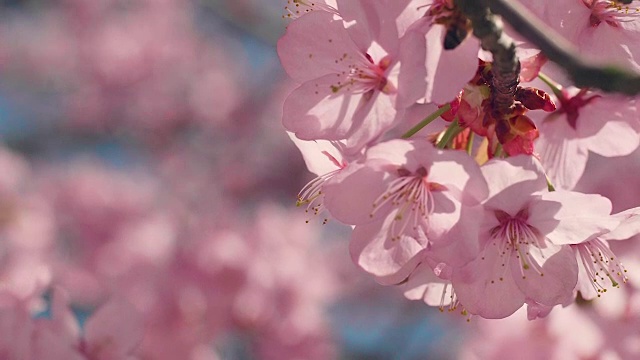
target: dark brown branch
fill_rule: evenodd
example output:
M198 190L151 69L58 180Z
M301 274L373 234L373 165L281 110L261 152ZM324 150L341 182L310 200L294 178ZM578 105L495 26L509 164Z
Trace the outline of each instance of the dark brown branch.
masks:
M493 76L492 81L492 96L494 108L497 114L504 115L510 114L514 103L514 98L519 82L520 64L515 52L515 42L503 32L502 22L489 11L489 6L487 0L456 0L456 4L460 10L472 23L474 36L480 39L482 48L491 52L493 56L492 69Z
M537 46L549 59L562 67L566 70L577 87L591 87L600 89L606 92L618 92L629 95L635 95L640 93L640 75L620 69L614 66L599 66L581 59L574 47L567 41L534 16L518 2L511 0L485 0L478 3L489 5L492 12L498 14L523 36ZM457 3L470 3L474 1L461 0Z

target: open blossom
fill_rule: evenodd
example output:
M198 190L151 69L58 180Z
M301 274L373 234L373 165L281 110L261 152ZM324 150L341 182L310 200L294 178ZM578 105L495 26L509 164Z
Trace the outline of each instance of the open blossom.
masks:
M460 269L453 269L452 282L459 301L469 312L487 318L502 318L510 315L527 302L539 307L566 304L573 299L573 291L578 279L578 266L573 253L569 245L582 243L613 229L620 221L610 217L611 204L605 197L571 192L548 192L545 176L540 165L533 157L517 156L506 159L491 161L481 168L489 186L490 195L483 203L484 215L481 219L478 237L480 251L477 258Z
M620 224L612 231L580 244L570 245L577 257L580 270L578 278L578 283L576 288L584 299L590 300L606 292L609 287L619 287L620 283L626 283L628 279L627 276L627 270L616 255L609 246L608 241L625 240L640 233L640 208L633 208L611 216L620 220Z
M325 212L326 208L324 204L324 196L323 185L348 165L348 157L343 152L344 144L337 141L328 141L324 140L308 141L301 140L295 137L292 133L288 132L290 138L298 148L302 154L309 171L318 176L313 179L302 188L298 195L297 206L306 206L305 212L311 215L319 215ZM328 222L328 217L324 217L323 223Z
M293 79L301 84L286 100L284 106L283 121L285 128L295 133L298 138L305 140L319 139L338 140L346 139L347 148L357 151L390 127L397 120L396 97L398 90L397 74L399 66L399 38L396 23L381 22L384 11L388 9L380 3L366 5L355 1L338 3L340 14L348 19L340 18L333 13L324 11L314 11L295 20L288 26L286 34L278 41L278 53L284 68ZM355 25L346 27L345 21L355 19Z
M628 155L640 145L640 122L637 105L635 100L604 95L586 90L571 87L562 89L558 99L559 109L547 117L540 126L540 136L535 144L535 148L540 157L542 164L554 186L565 189L573 189L583 174L588 159L589 151L607 157Z
M438 248L464 243L454 241L463 229L457 225L463 211L462 206L478 204L486 194L486 185L483 181L478 166L472 159L462 152L437 150L427 140L394 140L379 144L367 150L365 161L352 164L325 185L326 206L334 217L340 221L355 226L350 245L350 250L355 262L365 270L373 274L383 283L396 283L402 281L422 259L416 255L431 246ZM465 246L460 246L458 257L464 259Z

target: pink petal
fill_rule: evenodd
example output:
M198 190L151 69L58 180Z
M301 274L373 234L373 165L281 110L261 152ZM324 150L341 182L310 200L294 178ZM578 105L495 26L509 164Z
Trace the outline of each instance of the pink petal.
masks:
M355 226L349 248L353 261L366 271L377 277L378 282L388 285L400 283L409 276L421 260L419 253L425 248L415 239L404 235L398 240L391 240L386 230L394 220L392 215L368 224Z
M399 61L401 65L398 77L398 91L397 107L404 108L411 106L418 100L425 96L425 81L427 74L427 70L425 66L426 50L424 32L410 29L400 41L399 56ZM425 18L421 21L425 22L429 20Z
M303 140L315 140L319 139L334 140L347 139L345 151L350 154L358 153L364 145L376 138L395 123L401 114L397 113L394 107L395 96L385 94L375 89L363 94L352 90L349 86L338 89L334 86L347 83L346 76L337 76L332 74L305 83L293 91L285 101L283 112L283 124L287 130L295 133L296 137Z
M575 288L578 278L578 267L575 255L569 246L564 246L559 251L553 250L554 254L548 257L542 266L542 276L535 271L532 266L526 270L522 270L523 275L521 275L521 268L520 259L512 258L511 264L511 272L517 285L520 288L527 298L543 305L552 306L560 304L565 304L572 301L574 297L573 290ZM532 255L542 252L546 252L548 249L539 249L531 247L529 249Z
M339 83L346 83L346 75L341 77L331 73L315 80L306 82L292 92L285 101L283 112L283 124L286 129L295 133L298 138L304 140L314 140L318 139L337 140L345 139L356 127L362 125L362 119L359 124L354 124L354 116L363 98L363 94L349 93L344 91L334 92L331 87Z
M474 76L477 70L478 62L478 52L480 48L479 40L472 36L469 37L453 50L444 50L443 45L444 34L446 30L444 26L432 26L426 35L427 49L426 67L427 71L426 85L427 87L425 97L426 101L441 104L451 101Z
M529 208L529 224L545 234L548 240L557 245L576 244L586 241L611 230L618 226L620 222L609 215L612 207L611 202L605 197L594 194L585 194L567 191L554 191L540 194L540 200L531 204Z
M478 256L479 248L479 244L478 235L479 231L477 219L482 218L484 209L480 206L472 207L463 206L455 216L445 217L445 214L433 214L433 218L437 219L440 218L456 222L454 223L438 223L437 220L429 218L429 229L442 229L440 234L434 234L434 230L428 236L431 243L426 255L430 259L438 263L444 263L450 266L462 266L470 262Z
M362 53L366 53L373 40L380 31L380 19L375 8L376 4L371 3L361 0L337 0L338 9L346 25L349 36Z
M500 210L505 212L512 216L524 208L530 199L530 194L547 189L546 179L539 162L534 157L525 155L519 155L503 159L499 159L491 160L481 167L482 173L489 187L489 198L485 203L485 207L494 210Z
M336 163L341 164L345 161L341 153L332 142L325 140L306 141L298 139L293 133L287 131L287 134L300 151L302 155L308 170L318 176L323 175L340 168Z
M334 19L334 15L328 12L320 11L314 11L290 23L284 36L278 41L277 50L283 67L290 77L301 83L330 74L338 74L349 70L347 61L340 59L359 59L363 56L348 34L341 19Z
M622 222L612 231L601 236L600 237L605 240L626 240L640 233L640 207L629 209L611 216Z
M429 170L428 181L443 185L451 191L456 190L460 193L458 200L467 205L475 205L487 198L489 191L488 185L483 176L481 169L474 160L464 152L452 150L438 150L434 158L435 160ZM427 154L424 150L420 154ZM425 144L421 149L427 148ZM428 145L433 148L430 142Z
M552 306L548 306L537 303L531 300L527 300L526 304L527 306L527 320L534 320L546 317L550 313L553 308Z
M570 190L574 188L584 171L588 157L588 152L578 139L575 131L563 117L550 118L544 121L539 130L540 135L535 143L535 149L539 154L541 163L552 183L556 188Z
M426 143L428 142L419 140L415 141L396 139L377 144L368 149L366 155L368 160L379 160L399 166L404 165L411 170L415 170L418 166L427 164L422 164L417 161L407 164L410 159L408 154L416 149L417 146L422 146L421 143ZM425 151L430 151L428 147ZM431 149L433 149L432 144Z
M451 304L453 286L447 281L436 276L433 269L428 265L426 261L422 261L411 275L406 283L400 285L404 292L405 297L411 300L422 300L427 304L431 306L442 306Z
M505 268L501 266L502 262L497 251L487 251L484 258L479 258L453 273L452 282L457 296L460 302L469 313L478 315L485 318L498 319L507 317L519 309L525 303L525 296L518 287L509 272L505 272Z
M488 192L487 185L482 176L480 168L474 160L463 152L436 149L433 144L425 139L417 139L413 140L393 140L382 143L370 148L367 152L367 159L383 159L393 164L401 165L410 171L414 171L423 166L428 172L427 181L443 185L454 194L458 200L466 204L476 204L486 198Z
M610 120L605 122L598 133L591 137L583 139L582 142L587 149L602 156L609 157L629 155L640 146L640 136L632 126L628 122L620 121L614 121Z
M377 170L369 166L358 164L352 164L336 175L325 184L323 190L325 194L325 205L333 217L346 224L357 225L369 222L375 219L370 216L373 209L373 205L377 198L387 189L384 180L385 172ZM383 214L387 212L381 211L377 214Z
M397 112L394 106L395 100L395 95L388 95L375 90L371 98L364 96L352 118L353 124L349 135L346 142L346 152L349 154L359 153L364 146L375 140L387 130L398 122L404 112Z

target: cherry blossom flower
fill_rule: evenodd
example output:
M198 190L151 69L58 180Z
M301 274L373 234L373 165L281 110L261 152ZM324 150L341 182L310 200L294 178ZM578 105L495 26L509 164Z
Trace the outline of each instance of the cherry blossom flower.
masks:
M576 289L584 299L589 300L600 296L608 290L609 284L614 288L620 287L620 283L626 283L628 279L627 274L627 270L611 249L608 242L612 240L625 240L640 233L640 208L633 208L611 216L621 220L621 223L612 231L580 244L570 245L574 251L578 260L579 270L578 283Z
M549 306L568 303L573 300L573 291L578 279L578 266L573 253L568 245L581 243L613 229L620 221L609 217L611 206L609 200L601 196L569 192L547 192L547 182L540 165L533 157L517 156L505 159L491 161L481 168L489 186L489 197L483 203L484 211L478 236L480 252L477 258L460 269L453 269L452 282L459 301L470 313L489 318L501 318L509 316L527 302Z
M560 106L558 110L547 117L540 126L540 136L535 143L536 150L539 154L541 162L554 186L565 189L573 189L583 174L590 151L606 157L621 156L629 154L635 150L640 144L640 123L636 101L612 96L606 96L583 89L571 88L562 89L558 99Z
M354 261L367 271L373 274L383 283L396 283L404 279L421 259L415 256L432 243L438 245L459 244L452 239L464 229L456 225L460 219L463 210L462 205L471 206L479 203L486 193L486 185L482 180L478 167L472 159L462 152L437 150L426 140L391 140L368 149L364 162L350 165L325 185L325 199L327 208L336 219L347 224L356 225L351 239L350 250ZM459 259L463 259L465 250L463 245L458 253Z
M404 108L396 103L396 97L403 91L398 79L398 73L402 67L414 67L413 63L400 59L401 47L412 45L401 42L397 22L382 21L383 15L399 14L407 4L390 2L383 2L370 4L357 1L342 1L337 3L341 18L330 12L314 11L292 22L287 29L287 33L278 41L278 51L283 67L294 80L302 85L293 91L284 104L283 122L285 127L299 138L305 140L345 140L346 150L351 153L357 153L366 144L375 139L399 120Z

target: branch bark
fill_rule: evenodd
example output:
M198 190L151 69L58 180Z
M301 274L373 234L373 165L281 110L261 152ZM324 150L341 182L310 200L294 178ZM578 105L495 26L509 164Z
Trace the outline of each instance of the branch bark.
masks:
M627 71L614 66L600 66L581 59L573 45L552 30L517 1L509 0L485 0L478 2L488 6L492 12L499 15L523 36L537 46L549 59L565 69L576 86L597 88L606 92L617 92L629 95L635 95L640 94L640 74ZM469 3L474 1L464 0L459 0L458 3Z
M492 94L494 109L498 116L510 114L514 104L514 98L519 82L520 64L515 52L516 46L514 41L504 33L501 20L490 12L488 1L484 0L456 0L456 4L460 10L472 23L474 36L480 39L482 48L491 52L493 56L492 71L493 75L492 84Z

